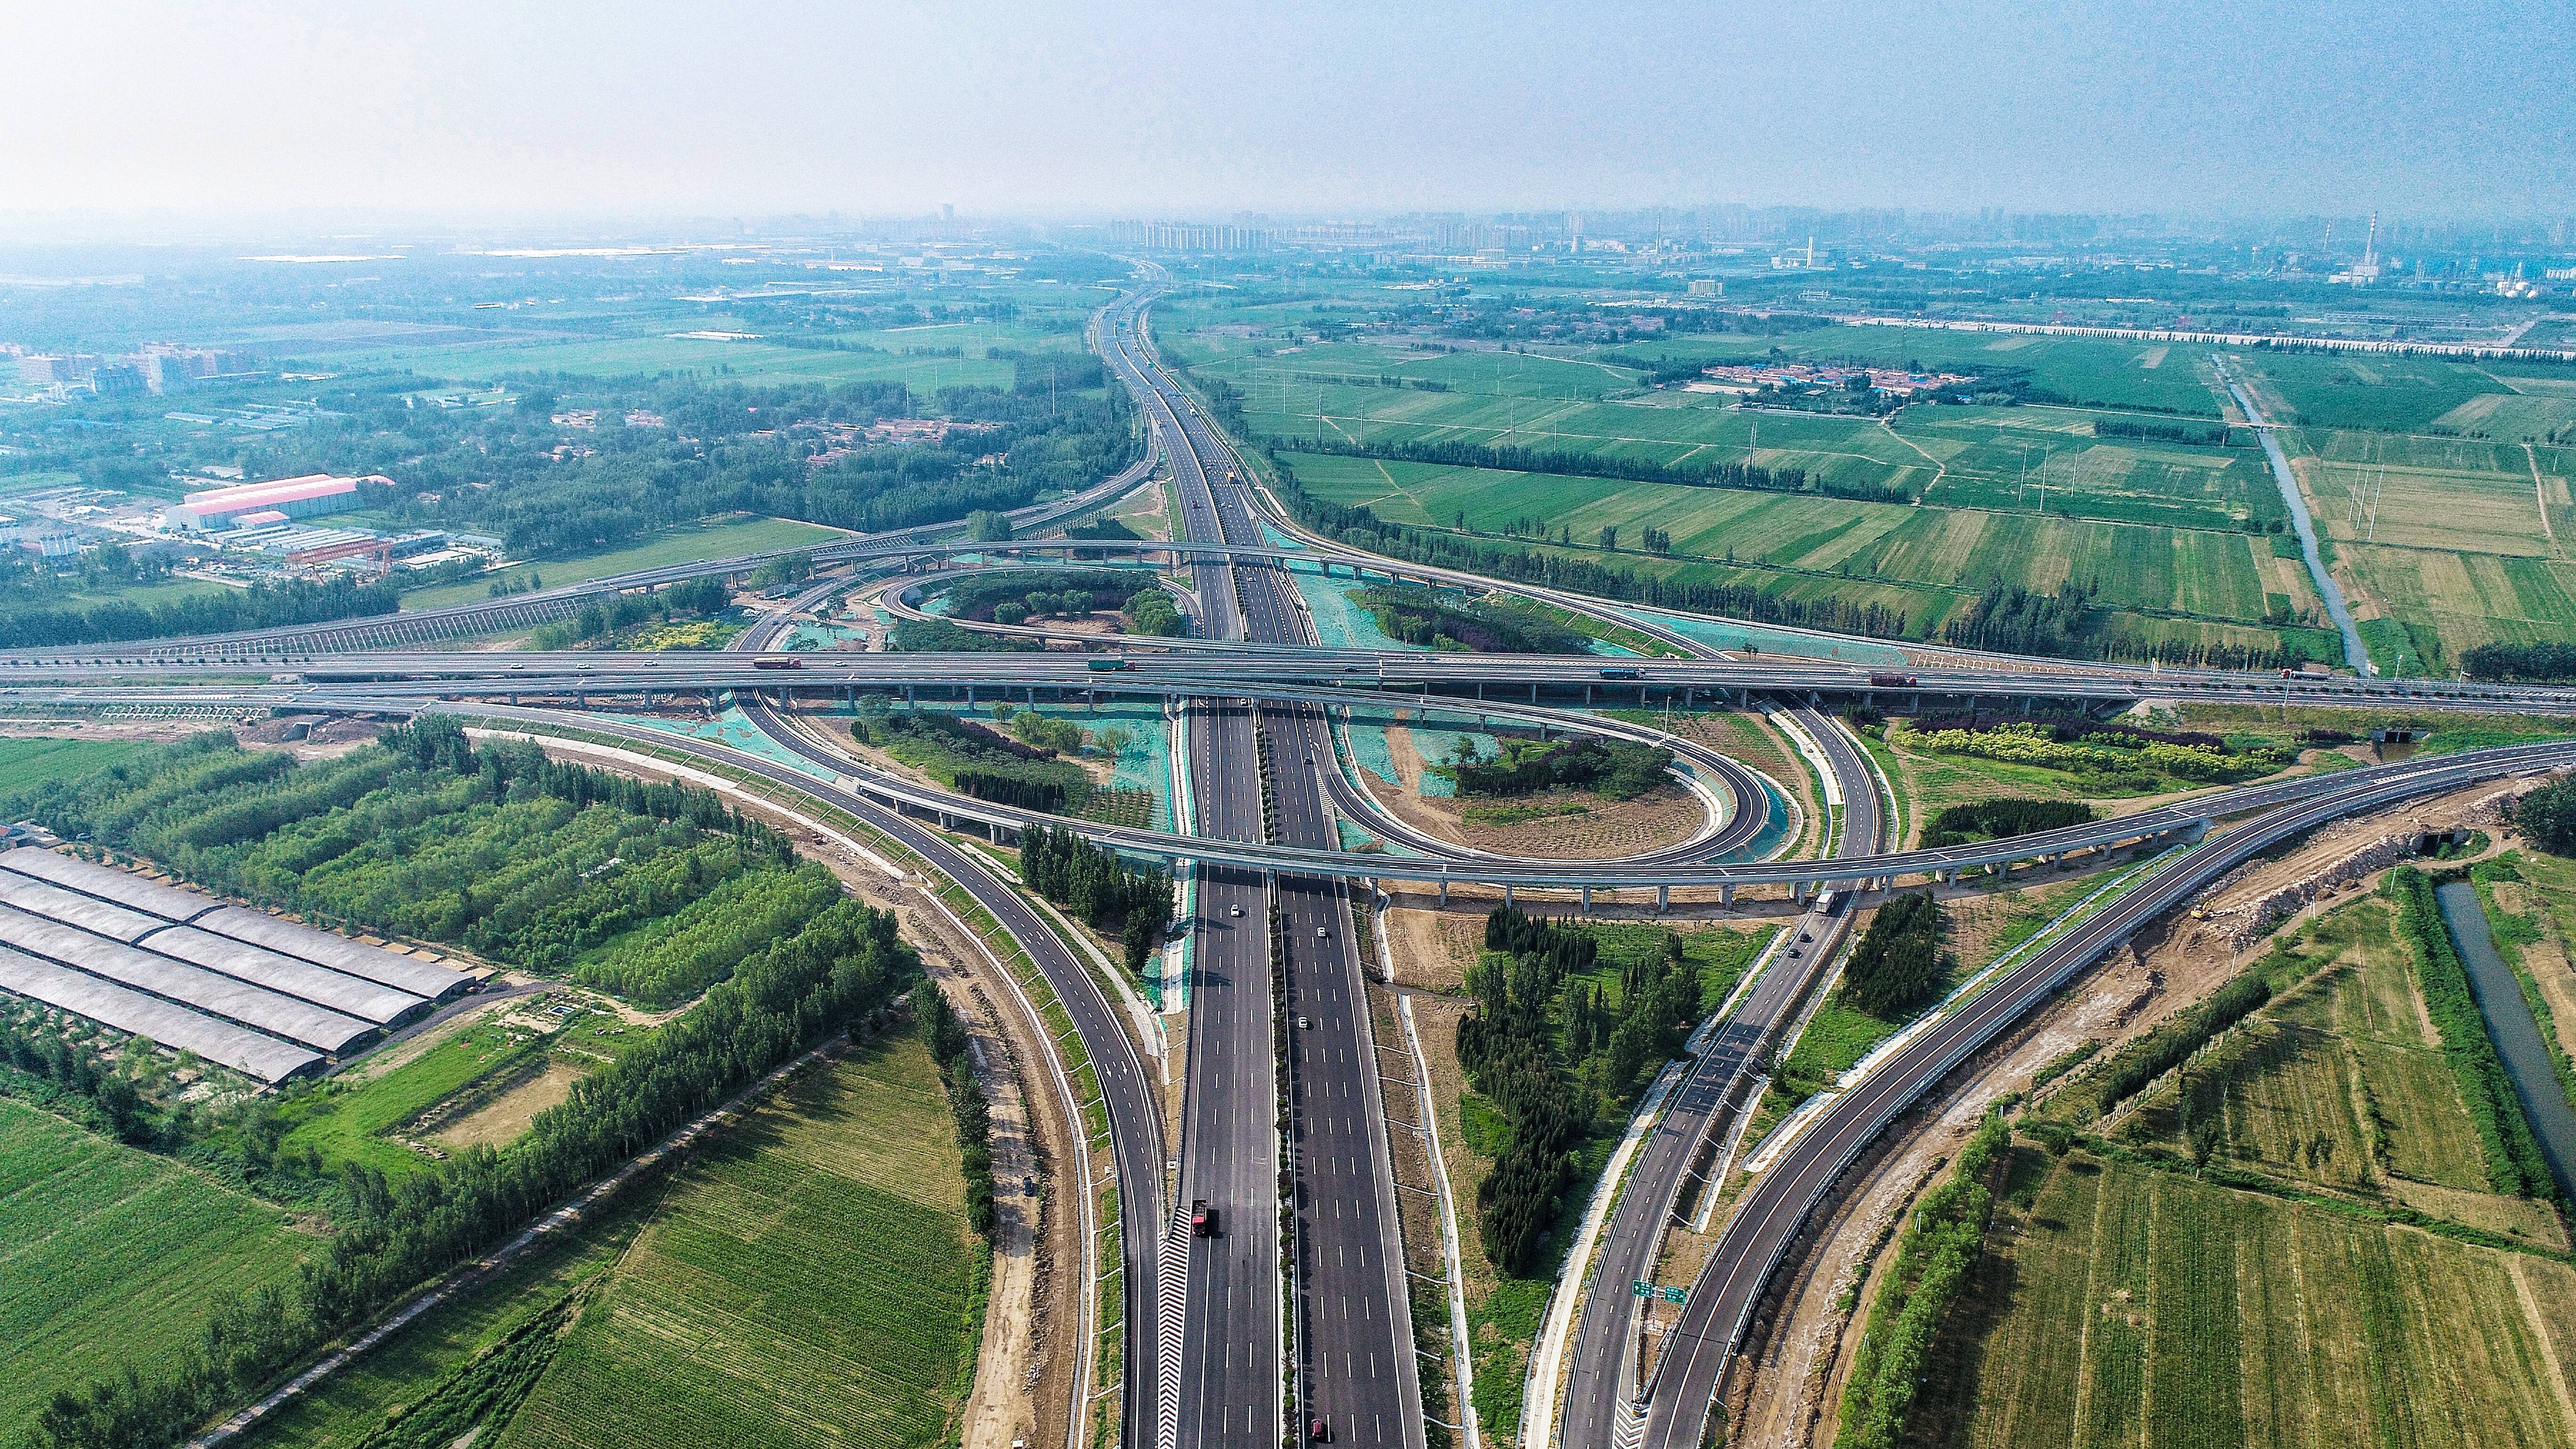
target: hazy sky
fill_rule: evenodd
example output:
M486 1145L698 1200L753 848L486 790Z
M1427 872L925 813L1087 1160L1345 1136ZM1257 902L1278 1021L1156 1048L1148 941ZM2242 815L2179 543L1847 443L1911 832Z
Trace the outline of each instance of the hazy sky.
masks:
M424 214L899 213L953 201L963 213L1217 215L1721 202L2409 215L2576 214L2576 5L2449 0L2307 4L2026 0L2022 3L1490 4L730 4L579 0L156 4L117 0L24 0L0 8L0 211L145 210L238 214L339 207Z

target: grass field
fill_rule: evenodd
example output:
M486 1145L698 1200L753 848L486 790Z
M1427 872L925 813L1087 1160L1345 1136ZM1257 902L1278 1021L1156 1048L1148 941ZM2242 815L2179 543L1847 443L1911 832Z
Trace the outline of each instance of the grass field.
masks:
M2305 978L2154 1087L2108 1131L2117 1148L2054 1157L2023 1147L1984 1255L1930 1359L1910 1442L1961 1446L2286 1444L2551 1445L2575 1444L2576 1280L2547 1207L2490 1195L2478 1141L2419 999L2389 905L2366 896L2304 924L2283 939L2303 963L2266 971L2275 981ZM2523 1237L2541 1252L2499 1251L2390 1222L2380 1208L2442 1217L2482 1233ZM2202 1182L2190 1168L2194 1141L2220 1166L2272 1184L2258 1194Z
M288 1280L312 1240L286 1226L281 1212L167 1159L113 1143L14 1100L0 1099L0 1344L0 1437L15 1442L46 1395L131 1364L146 1371L162 1356L193 1341L210 1297Z
M156 582L132 584L121 588L98 590L76 589L65 593L49 596L29 606L33 610L84 612L119 604L129 604L138 608L150 609L231 591L226 585L193 579L168 579Z
M66 779L108 767L146 747L137 742L51 738L0 738L0 793L15 793L55 779Z
M2181 1176L2098 1161L2078 1151L2053 1167L2026 1213L2007 1208L1930 1362L1913 1440L1960 1446L2269 1445L2551 1446L2575 1443L2563 1367L2576 1343L2576 1270L2552 1259L2467 1246L2411 1230L2195 1183Z
M537 1045L521 1045L531 1034L486 1022L445 1041L396 1068L365 1081L332 1080L297 1100L302 1117L286 1139L287 1147L318 1151L332 1171L345 1162L363 1163L396 1178L428 1170L430 1160L383 1135L476 1080L522 1062Z
M2512 390L2475 363L2424 357L2263 352L2241 354L2235 365L2263 394L2284 404L2290 415L2273 419L2313 427L2373 428L2401 432L2419 432L2458 406L2487 393L2511 394Z
M606 553L534 561L464 581L414 590L403 596L403 608L416 610L486 599L494 582L516 585L535 575L550 587L654 567L828 543L846 535L819 526L785 519L709 520L693 526L664 531L639 544Z
M904 1037L805 1075L688 1164L568 1335L516 1418L493 1442L518 1449L560 1446L935 1444L950 1432L972 1340L976 1250L966 1229L954 1126L926 1049Z

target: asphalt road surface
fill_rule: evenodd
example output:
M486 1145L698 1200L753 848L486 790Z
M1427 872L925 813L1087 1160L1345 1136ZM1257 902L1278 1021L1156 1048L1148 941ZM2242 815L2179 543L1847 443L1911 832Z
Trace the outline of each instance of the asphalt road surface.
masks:
M1248 1139L1274 1141L1273 1026L1286 1038L1294 1205L1289 1244L1298 1266L1289 1385L1302 1421L1321 1421L1333 1443L1404 1448L1423 1443L1419 1388L1373 1042L1351 912L1341 883L1309 875L1276 875L1265 900L1250 888L1259 878L1212 871L1200 914L1201 962L1192 1005L1193 1101L1185 1143L1183 1197L1198 1198L1202 1181L1245 1193L1249 1213L1277 1212L1278 1180L1244 1181L1254 1163L1276 1163ZM1273 838L1317 850L1339 846L1323 800L1333 756L1323 713L1309 706L1243 703L1205 710L1192 769L1208 833L1260 839L1263 753L1269 759ZM1250 1306L1262 1295L1246 1278L1258 1272L1275 1292L1277 1258L1253 1262L1228 1246L1223 1269L1201 1274L1194 1257L1190 1314L1183 1352L1184 1406L1180 1444L1252 1443L1231 1405L1269 1406L1256 1432L1275 1444L1280 1423L1278 1363L1263 1355L1252 1368L1215 1357L1200 1339L1257 1347L1257 1333L1209 1323L1220 1278ZM1231 452L1120 330L1111 336L1113 366L1139 389L1163 430L1189 538L1259 545L1264 536ZM1274 568L1199 564L1193 577L1211 635L1272 644L1309 643L1290 583ZM1228 929L1263 924L1274 907L1285 966L1280 1000L1271 1003L1267 931ZM1201 1062L1235 1074L1222 1089L1199 1075ZM1219 1091L1240 1093L1229 1110L1210 1105ZM1213 1170L1216 1153L1232 1155L1230 1170ZM1192 1406L1196 1402L1222 1405L1214 1417Z
M1631 1283L1652 1280L1665 1229L1686 1187L1711 1170L1707 1157L1757 1096L1770 1054L1840 948L1854 912L1851 891L1819 896L1817 906L1792 923L1762 975L1710 1041L1650 1135L1618 1205L1604 1228L1576 1335L1568 1351L1560 1442L1568 1449L1609 1449L1637 1385L1640 1315L1653 1309L1632 1294ZM1843 800L1842 831L1834 853L1849 858L1875 854L1882 843L1880 798L1875 776L1861 751L1828 718L1802 709L1793 715L1824 752Z

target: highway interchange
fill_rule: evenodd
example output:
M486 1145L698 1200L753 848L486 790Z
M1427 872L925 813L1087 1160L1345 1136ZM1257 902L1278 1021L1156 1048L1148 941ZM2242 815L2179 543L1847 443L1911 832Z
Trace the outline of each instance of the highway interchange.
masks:
M1241 462L1154 356L1146 324L1152 283L1102 311L1092 341L1145 412L1154 440L1138 466L1076 497L1014 515L1032 529L1121 497L1160 462L1179 495L1187 545L1082 543L1083 550L1184 566L1202 637L1180 644L1125 640L1115 661L1079 654L808 654L784 671L754 657L783 636L785 611L722 655L443 653L416 645L567 614L601 592L750 569L767 556L685 565L413 616L231 636L31 652L0 660L0 699L23 704L195 704L380 712L453 711L511 727L571 729L704 757L851 814L957 882L1024 947L1069 1014L1098 1079L1120 1209L1124 1431L1127 1446L1271 1445L1286 1435L1412 1449L1425 1443L1425 1415L1363 958L1368 946L1350 883L1404 880L1584 890L1787 885L1810 904L1695 1061L1654 1128L1600 1241L1562 1375L1563 1405L1527 1408L1568 1449L1693 1449L1775 1267L1847 1165L1935 1083L2131 933L2263 847L2327 820L2433 790L2576 762L2576 745L2531 745L2275 782L2090 827L1947 851L1891 852L1875 770L1818 704L1832 698L1910 709L1946 699L2120 707L2143 697L2541 711L2576 705L2563 689L2066 665L1943 651L1895 672L1806 658L1728 659L1650 620L1580 597L1508 586L1649 634L1681 657L1616 661L1321 649L1282 561L1294 558L1446 583L1467 579L1302 539L1244 479ZM1779 706L1818 744L1843 805L1832 860L1743 860L1767 798L1741 765L1708 751L1679 750L1722 806L1696 841L1622 861L1566 862L1471 853L1402 826L1341 771L1330 712L1403 701L1553 728L1600 728L1583 704ZM2138 840L2197 842L1906 1047L1815 1120L1737 1205L1648 1370L1628 1283L1651 1277L1665 1230L1842 945L1861 891ZM941 697L1163 695L1185 710L1191 813L1172 834L1059 821L894 778L798 727L794 700L864 689ZM935 824L1004 833L1060 822L1134 857L1185 863L1191 960L1180 1142L1166 1147L1162 1091L1100 979L1005 880ZM811 769L584 712L585 704L730 695L756 728ZM940 542L933 528L813 550L817 563L852 565L786 605L806 606L886 573L993 547ZM1335 813L1400 841L1414 856L1343 851ZM1189 1204L1216 1208L1217 1232L1193 1236Z

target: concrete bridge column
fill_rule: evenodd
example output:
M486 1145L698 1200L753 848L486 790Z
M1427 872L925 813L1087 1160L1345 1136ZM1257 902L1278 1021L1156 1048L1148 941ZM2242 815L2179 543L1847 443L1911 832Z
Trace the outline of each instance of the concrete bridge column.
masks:
M1657 891L1656 911L1659 915L1669 908L1669 892L1670 888L1668 884L1658 884Z
M975 685L970 681L966 687L966 697L965 702L970 710L974 709L976 702Z
M1731 910L1733 906L1733 900L1736 887L1730 883L1719 885L1721 909Z
M1444 879L1438 883L1439 899L1439 904L1442 909L1446 908L1448 904L1449 882Z
M1583 912L1588 915L1591 909L1591 888L1588 884L1581 888L1581 899Z
M915 686L908 683L905 687L905 699L908 706L914 705L916 701Z
M1508 883L1503 886L1504 904L1507 909L1513 906L1514 888Z

